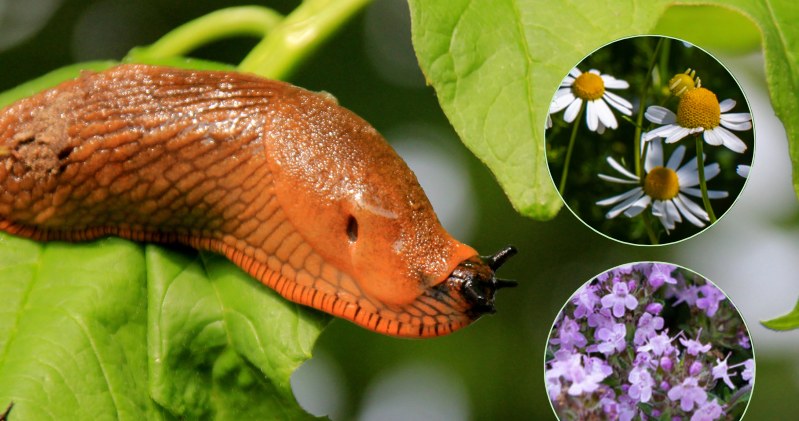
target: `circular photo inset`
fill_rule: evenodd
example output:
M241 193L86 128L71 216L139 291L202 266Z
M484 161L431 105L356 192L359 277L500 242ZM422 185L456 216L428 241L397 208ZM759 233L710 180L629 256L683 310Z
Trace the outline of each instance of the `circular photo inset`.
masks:
M736 420L743 416L751 396L755 374L754 353L747 328L740 314L723 292L712 283L692 271L666 263L645 262L621 266L603 273L579 288L562 309L553 325L547 344L545 359L545 384L553 408L559 420L619 420L676 419L697 421Z
M598 232L625 243L650 245L670 243L696 235L711 225L728 210L743 189L753 157L754 139L750 109L739 85L720 63L702 49L677 39L655 36L644 36L620 40L604 46L584 59L565 76L551 103L546 134L547 160L551 176L566 205L579 219Z

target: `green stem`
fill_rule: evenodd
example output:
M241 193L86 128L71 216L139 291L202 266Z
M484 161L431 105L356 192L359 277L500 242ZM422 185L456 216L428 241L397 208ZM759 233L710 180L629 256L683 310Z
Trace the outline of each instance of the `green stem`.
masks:
M283 20L283 16L269 8L257 6L243 6L223 9L213 12L193 20L178 27L168 33L151 45L137 50L137 58L155 60L182 56L199 47L215 40L227 37L241 35L247 35L260 38L264 37Z
M657 236L652 227L654 222L651 214L644 212L642 212L645 228L651 244L654 245L658 245L659 241Z
M643 129L643 122L645 111L645 103L652 79L652 72L658 60L659 54L664 38L660 38L654 49L646 75L646 81L643 85L640 92L640 103L638 112L636 116L634 135L634 157L635 173L643 185L644 177L643 159L645 155L645 150L642 150L641 143L641 137ZM659 244L658 237L653 227L654 220L648 213L644 212L642 213L645 229L652 245Z
M581 106L577 116L573 122L573 126L567 150L565 158L561 177L558 190L561 196L563 196L565 191L571 157L576 137L585 109L587 105L584 102Z
M701 136L695 136L698 172L700 187L703 203L711 224L715 223L716 218L709 200L705 176L703 145L704 141Z
M372 0L305 0L261 41L245 58L237 68L241 71L250 72L265 77L277 79L283 79L307 56L320 44L353 15L366 5Z
M643 169L642 162L643 155L641 152L641 144L640 146L645 110L644 105L648 90L650 86L652 78L652 72L658 59L658 54L663 44L664 38L660 38L654 50L646 75L646 82L642 87L640 93L640 98L641 100L636 118L634 136L635 174L642 180Z

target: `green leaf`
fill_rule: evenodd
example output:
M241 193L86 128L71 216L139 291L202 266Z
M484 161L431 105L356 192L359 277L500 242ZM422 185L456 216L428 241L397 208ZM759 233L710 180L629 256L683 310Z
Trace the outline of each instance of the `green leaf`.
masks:
M117 239L108 239L76 247L63 243L40 244L3 234L0 238L0 295L3 301L0 313L0 406L6 407L9 402L14 402L12 420L102 419L140 420L146 415L149 404L147 396L146 307L144 257L140 246Z
M773 104L789 135L791 156L794 163L794 184L799 192L799 150L796 139L799 134L799 100L796 95L799 84L799 30L794 23L799 19L799 10L791 0L754 2L746 0L712 1L644 0L600 2L576 2L533 0L456 0L445 2L411 0L412 37L421 68L438 95L442 108L465 144L491 169L516 209L524 215L540 219L552 218L562 205L547 170L544 151L544 125L552 95L567 72L593 50L622 37L655 33L661 18L670 19L683 5L692 3L715 7L703 8L702 13L708 16L722 15L719 21L730 22L730 11L741 14L733 19L752 21L760 32L765 52L767 79ZM696 43L699 32L688 25L670 25L666 21L661 28L668 28L670 34ZM745 36L737 42L751 44L751 36ZM712 27L718 34L734 31Z
M289 381L292 372L309 357L313 344L329 317L287 301L271 290L258 283L221 256L210 254L188 254L149 245L146 252L149 303L150 393L154 400L174 414L193 419L206 417L215 412L215 419L260 419L267 413L282 419L295 419L309 416L295 403Z
M682 38L711 51L722 51L729 54L742 54L759 50L761 38L759 30L752 20L742 14L730 9L704 5L692 6L680 5L667 8L652 32L658 34ZM718 28L735 28L735 31L721 30Z
M775 330L791 330L799 328L799 300L793 310L789 313L771 320L761 322L764 326L770 329Z
M81 244L54 242L43 244L0 233L0 357L0 407L14 401L13 416L22 419L170 419L181 416L189 419L256 420L265 418L300 419L311 417L298 406L290 389L289 376L310 354L314 341L330 317L287 301L257 282L221 256L140 244L114 238Z

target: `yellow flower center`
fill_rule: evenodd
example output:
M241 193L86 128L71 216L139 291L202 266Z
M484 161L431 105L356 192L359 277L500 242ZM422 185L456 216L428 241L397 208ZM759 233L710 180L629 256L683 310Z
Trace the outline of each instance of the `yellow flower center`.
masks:
M681 126L687 128L696 128L701 127L705 129L712 129L718 126L720 121L720 108L719 103L715 94L706 88L699 87L694 89L687 90L680 99L677 115L677 123Z
M691 90L695 88L695 83L693 78L688 74L680 73L671 78L669 82L669 89L672 95L679 96L683 95L686 91Z
M583 73L575 79L572 85L572 91L575 96L584 100L595 100L601 98L605 91L604 83L600 76L589 72Z
M645 176L643 188L646 194L652 198L658 200L669 200L677 196L679 192L679 180L675 171L669 168L660 166L654 168Z

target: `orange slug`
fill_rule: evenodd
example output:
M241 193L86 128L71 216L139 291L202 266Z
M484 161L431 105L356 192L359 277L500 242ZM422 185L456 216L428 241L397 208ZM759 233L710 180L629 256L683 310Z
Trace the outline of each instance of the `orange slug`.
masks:
M112 235L139 241L177 243L220 253L289 300L327 312L383 334L410 337L428 337L451 333L494 309L494 291L516 283L496 278L493 272L516 251L511 246L490 257L482 257L470 247L455 240L442 228L414 174L374 128L350 111L340 107L330 95L314 93L289 84L235 72L195 71L143 65L120 65L100 73L90 72L0 110L0 230L37 240L82 241Z

